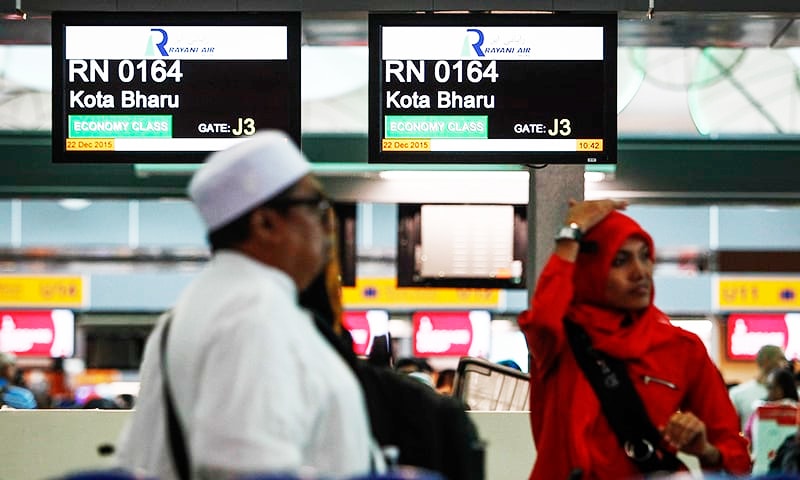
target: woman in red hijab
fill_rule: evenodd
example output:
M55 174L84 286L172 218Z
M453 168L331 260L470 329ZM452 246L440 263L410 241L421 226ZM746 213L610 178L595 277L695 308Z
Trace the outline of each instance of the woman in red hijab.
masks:
M741 475L749 475L751 467L747 441L740 434L737 414L730 402L723 379L700 340L693 334L671 325L667 316L653 305L653 269L655 254L651 237L632 219L615 210L626 208L627 202L601 200L570 203L565 227L558 235L555 250L539 277L530 309L519 316L519 324L525 335L532 358L530 415L537 456L530 480L618 480L645 476L636 462L628 456L605 417L598 397L577 362L566 336L564 322L567 318L586 332L594 349L621 360L652 424L661 434L660 448L673 453L678 451L697 456L703 469Z

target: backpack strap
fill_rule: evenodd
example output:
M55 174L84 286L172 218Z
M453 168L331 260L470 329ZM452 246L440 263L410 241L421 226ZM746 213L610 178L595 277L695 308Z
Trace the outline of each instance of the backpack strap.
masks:
M591 340L583 328L565 318L564 323L569 343L577 362L599 399L603 413L628 457L643 473L664 472L672 472L686 469L681 461L671 452L661 446L662 436L658 430L652 423L645 409L644 405L627 373L624 362L592 348Z
M160 349L161 367L163 383L163 391L166 408L166 416L172 460L178 476L182 480L188 480L191 478L190 471L190 460L189 453L186 447L183 432L178 419L174 402L171 392L168 376L166 353L167 341L172 318L172 311L166 313L165 323L164 324L160 341Z

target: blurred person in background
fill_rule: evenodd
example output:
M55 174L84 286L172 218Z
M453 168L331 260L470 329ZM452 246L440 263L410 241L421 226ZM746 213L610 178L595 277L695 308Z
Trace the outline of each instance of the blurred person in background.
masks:
M423 358L409 357L404 357L396 360L394 366L395 371L399 373L404 374L425 385L435 389L435 386L433 378L433 369L429 362Z
M776 479L778 474L800 475L800 408L796 412L795 423L799 430L787 436L776 451L774 457L770 462L768 472L768 476L774 476ZM800 477L788 477L796 479Z
M111 410L120 409L120 407L115 401L111 399L98 396L95 396L88 399L87 400L82 407L84 409L92 409Z
M246 475L310 475L328 478L347 478L371 472L373 445L363 393L352 371L316 328L312 315L298 304L298 292L307 288L328 262L331 231L329 211L331 207L311 169L311 165L285 133L264 131L226 150L215 153L193 174L188 192L207 228L213 256L204 269L183 292L169 315L163 315L147 342L141 368L141 385L133 415L118 441L118 465L136 474L165 480L176 478L186 464L192 478L240 478ZM186 461L182 463L170 446L166 414L165 392L171 392L181 436L185 441ZM161 342L167 325L170 329L162 359Z
M793 372L785 367L780 367L773 370L767 375L766 382L766 386L767 394L765 398L754 403L754 411L750 416L743 431L744 435L752 442L754 425L758 420L758 408L765 405L791 405L796 406L798 402L798 395ZM754 444L752 450L756 450Z
M436 390L440 393L444 395L451 395L454 387L454 383L456 372L456 370L448 368L437 372L436 379Z
M763 401L767 396L767 376L775 369L787 365L787 361L783 350L775 345L763 345L756 354L756 365L758 370L756 377L745 382L730 388L729 395L739 417L741 431L744 432L748 421L758 402Z
M16 365L16 357L13 353L0 352L0 407L5 406L18 409L35 409L37 405L35 398L32 392L26 388L15 384L14 382L19 380L19 371Z
M722 471L735 475L750 474L751 464L747 442L739 433L739 423L722 378L698 336L670 324L668 317L653 305L653 274L655 254L652 238L635 221L615 210L627 207L627 202L599 200L595 201L570 201L564 226L557 234L555 250L538 278L530 309L519 316L518 324L525 335L532 358L530 410L531 426L538 456L530 476L531 480L578 479L613 480L639 478L657 471L682 471L686 468L676 459L677 451L697 457L703 470ZM636 410L642 413L641 420L630 437L621 433ZM629 395L613 395L625 384L630 386ZM614 405L627 406L621 418ZM612 401L601 402L600 394Z
M498 363L498 364L521 372L523 370L522 369L517 362L512 359L505 359L507 360L502 360L496 363Z
M133 409L135 404L135 396L127 393L117 395L114 399L114 401L120 409Z
M338 239L336 235L338 221L336 217L335 210L332 208L328 210L326 222L331 226L329 241L330 247L329 260L325 267L299 295L299 304L310 311L320 332L333 343L337 350L344 348L348 350L344 355L351 356L353 340L348 330L343 326L342 317L343 316L341 270L339 255Z

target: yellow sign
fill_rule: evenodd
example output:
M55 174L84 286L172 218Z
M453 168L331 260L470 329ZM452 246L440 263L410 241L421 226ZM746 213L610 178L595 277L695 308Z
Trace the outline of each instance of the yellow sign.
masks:
M88 369L83 372L72 377L72 383L77 386L88 385L95 385L107 383L117 382L122 380L122 375L119 370L111 369Z
M796 277L737 277L733 278L721 278L718 282L718 305L720 310L776 310L783 311L800 309L800 278Z
M359 278L355 287L343 287L343 303L346 308L455 308L461 309L482 308L494 309L500 307L501 293L500 289L468 289L421 287L396 287L396 278Z
M80 276L37 276L9 275L0 277L0 306L9 307L80 307L85 305L85 297L84 278Z

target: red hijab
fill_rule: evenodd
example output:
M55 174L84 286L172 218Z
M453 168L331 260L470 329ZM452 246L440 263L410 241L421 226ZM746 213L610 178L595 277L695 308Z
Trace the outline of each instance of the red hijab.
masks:
M660 322L668 322L667 316L652 304L654 292L652 288L650 303L645 309L637 312L629 312L608 307L605 297L606 286L614 257L623 244L631 237L641 238L648 245L651 257L654 261L654 247L652 239L646 231L631 218L614 210L603 220L587 232L581 243L581 250L576 261L573 280L574 294L567 316L587 331L595 348L621 359L637 358L642 354L656 341L653 326Z

